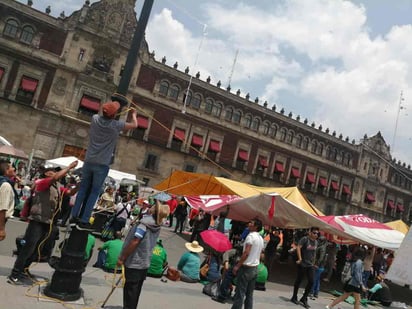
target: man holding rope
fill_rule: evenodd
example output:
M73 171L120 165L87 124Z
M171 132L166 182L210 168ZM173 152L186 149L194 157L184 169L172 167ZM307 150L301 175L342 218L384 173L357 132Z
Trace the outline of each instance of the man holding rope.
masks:
M87 149L85 161L82 170L82 177L80 187L72 212L71 223L76 223L81 228L89 228L89 221L92 211L101 191L102 186L109 171L109 165L112 163L115 149L120 132L136 128L138 126L136 112L133 108L131 122L127 122L115 119L122 103L123 106L128 104L127 98L119 94L115 94L110 98L113 100L102 105L102 115L96 114L92 117L89 134L89 144Z
M32 204L29 217L30 221L27 227L24 237L25 243L22 247L17 257L12 270L11 275L7 278L7 282L14 285L30 285L35 279L28 270L32 262L36 261L39 256L41 249L44 245L51 234L55 217L61 206L61 194L65 194L69 195L75 193L66 188L58 186L57 182L69 172L69 170L77 166L78 161L74 161L67 167L58 171L53 167L46 166L41 169L41 178L35 181L35 185Z

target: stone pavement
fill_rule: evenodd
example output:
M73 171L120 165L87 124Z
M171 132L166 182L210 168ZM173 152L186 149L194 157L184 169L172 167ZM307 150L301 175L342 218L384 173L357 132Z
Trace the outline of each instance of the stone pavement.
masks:
M77 304L52 302L39 298L39 286L30 287L12 286L6 282L6 278L9 274L15 259L9 254L14 247L14 240L16 236L22 234L25 228L25 223L11 220L7 225L7 240L0 243L0 308L36 309L61 308L76 308L83 309L100 308L103 302L111 289L113 275L106 273L99 269L88 267L83 274L81 286L84 292L84 296ZM202 293L203 285L168 281L164 282L154 278L148 278L144 284L140 299L139 308L179 309L186 308L194 308L198 309L209 308L230 308L231 304L223 304L215 302ZM288 284L284 284L277 282L268 282L266 292L254 291L254 309L276 308L295 309L304 308L290 302L292 287ZM161 238L167 251L170 265L176 265L181 255L185 250L184 243L188 240L188 235L175 234L170 228L164 227L161 232ZM46 263L40 263L29 269L34 275L51 278L54 270ZM122 309L122 288L117 288L104 308ZM321 292L318 300L309 300L312 309L323 308L332 300L333 296ZM283 271L293 282L295 271ZM344 302L337 307L344 309L354 307ZM94 252L89 265L92 265L97 257L97 252ZM100 245L102 241L96 240L96 249ZM291 265L282 265L277 265L284 268Z

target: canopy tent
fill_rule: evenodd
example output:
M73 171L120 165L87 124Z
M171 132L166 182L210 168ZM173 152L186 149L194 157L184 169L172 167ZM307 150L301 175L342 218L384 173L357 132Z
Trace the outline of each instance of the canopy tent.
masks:
M248 221L252 218L257 217L262 220L264 224L285 228L308 228L314 226L318 227L323 231L329 234L335 235L352 243L364 243L373 245L388 249L397 249L400 245L404 236L403 234L390 228L385 225L367 217L362 215L334 216L324 216L316 217L298 205L276 192L277 193L262 193L251 197L243 198L236 196L187 196L186 199L191 206L199 207L216 215L229 205L230 209L227 217L235 220L244 221Z
M12 145L0 144L0 154L26 159L28 159L28 156L23 150L16 148L13 146Z
M320 216L319 219L327 223L331 226L350 235L355 239L359 240L363 243L368 243L375 246L393 250L398 248L404 238L404 234L382 223L361 214L354 215L334 216ZM342 242L348 244L350 242L344 241ZM345 240L348 239L344 237L341 239Z
M293 203L307 212L314 215L323 215L323 213L307 200L307 198L301 193L297 187L281 187L277 188L271 187L260 187L221 177L216 177L211 175L179 171L175 171L166 179L154 187L158 190L174 194L187 196L196 195L236 195L243 198L252 197L264 193L271 193L275 192L284 198Z
M387 274L386 273L386 278L396 283L402 285L412 285L412 260L410 257L412 250L412 230L411 228L403 240L400 247L396 252L395 257L391 266Z
M46 164L50 164L55 166L59 166L63 168L68 166L72 161L78 160L78 164L76 168L77 169L79 169L83 167L84 162L73 156L69 156L65 157L61 157L53 159L47 160L46 159ZM108 176L115 180L117 182L119 182L124 179L136 180L136 175L123 172L116 170L110 169L108 173Z
M397 220L393 221L385 223L384 224L390 227L395 230L399 231L404 234L406 235L407 234L409 230L409 226L404 222L401 220Z

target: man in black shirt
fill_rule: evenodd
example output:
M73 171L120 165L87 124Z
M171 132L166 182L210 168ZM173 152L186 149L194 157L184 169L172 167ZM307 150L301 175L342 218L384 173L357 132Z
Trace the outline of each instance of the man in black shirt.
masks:
M310 307L307 302L308 294L309 294L313 284L314 274L314 262L317 245L317 239L319 235L319 229L316 227L312 227L308 235L303 237L299 240L298 245L296 249L297 255L297 259L296 263L298 268L297 271L297 276L294 285L293 295L291 299L293 303L302 305L306 308ZM304 274L307 278L307 284L303 295L298 302L297 296L299 287L302 281Z

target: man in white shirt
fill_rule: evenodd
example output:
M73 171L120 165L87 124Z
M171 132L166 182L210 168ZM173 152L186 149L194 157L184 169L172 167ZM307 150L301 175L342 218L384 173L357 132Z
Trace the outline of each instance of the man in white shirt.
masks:
M264 245L263 239L258 232L262 229L262 222L258 219L253 219L248 223L249 233L245 240L243 248L243 253L240 259L233 269L233 275L237 276L237 282L232 309L241 309L244 301L244 309L253 309L253 295L257 274L257 268L260 262L260 255L263 249Z
M4 240L6 236L5 225L8 218L12 215L14 211L15 201L17 197L11 182L11 178L15 177L15 170L9 161L4 159L0 159L0 241Z

